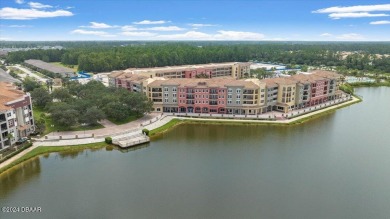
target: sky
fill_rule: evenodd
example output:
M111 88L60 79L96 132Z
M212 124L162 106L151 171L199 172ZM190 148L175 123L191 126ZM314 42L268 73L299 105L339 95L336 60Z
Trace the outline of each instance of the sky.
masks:
M379 0L325 0L229 0L161 0L157 1L147 0L30 0L0 0L0 40L37 41L76 40L193 40L288 41L390 41L390 2Z

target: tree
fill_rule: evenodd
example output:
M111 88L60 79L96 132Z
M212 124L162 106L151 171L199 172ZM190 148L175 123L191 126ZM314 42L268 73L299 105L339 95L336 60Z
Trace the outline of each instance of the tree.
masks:
M307 72L308 70L308 66L307 65L303 65L301 69L302 72Z
M107 104L103 110L104 110L104 112L107 116L107 117L115 120L118 121L126 119L129 115L127 109L128 111L128 107L124 104L120 102L111 102Z
M40 87L35 89L31 92L31 94L32 100L35 105L39 107L45 107L47 104L52 102L52 98L48 91L45 89Z
M53 99L55 99L61 102L65 102L71 100L72 98L72 96L70 94L68 89L62 88L57 88L59 89L56 89L52 92L51 97L52 95Z
M36 81L30 77L26 77L24 81L23 82L24 91L27 92L33 91L36 88L40 87L40 84Z
M98 123L98 121L99 121L105 118L105 115L103 111L99 109L95 106L94 106L87 109L84 114L83 114L79 117L79 121L80 123L84 123L94 125Z
M45 120L42 118L38 118L40 119L35 120L35 125L36 129L35 130L39 133L43 133L45 129Z
M78 121L79 116L79 112L75 110L72 106L66 103L53 103L49 110L51 114L52 120L56 122L55 123L60 125L63 126L70 127L76 125Z

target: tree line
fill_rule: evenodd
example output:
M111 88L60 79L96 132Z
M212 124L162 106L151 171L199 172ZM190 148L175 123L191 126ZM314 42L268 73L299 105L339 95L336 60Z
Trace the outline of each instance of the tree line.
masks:
M365 70L370 71L372 70L390 73L390 57L381 54L390 54L390 43L314 43L305 43L283 42L279 43L251 42L185 42L179 43L169 42L135 43L129 44L129 42L85 42L69 42L69 48L58 50L35 50L10 52L6 58L6 63L20 63L27 59L39 59L50 62L61 62L66 65L78 65L78 69L93 72L104 72L129 68L138 68L167 66L191 64L214 63L237 61L242 62L250 60L256 60L264 62L279 63L294 65L329 66L344 66L350 69ZM341 52L351 52L346 54Z

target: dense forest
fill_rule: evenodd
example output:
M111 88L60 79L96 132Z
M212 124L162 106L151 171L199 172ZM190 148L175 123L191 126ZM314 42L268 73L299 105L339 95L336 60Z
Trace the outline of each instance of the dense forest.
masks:
M103 72L123 69L191 64L212 63L255 60L265 62L280 63L293 65L332 66L341 66L351 69L383 72L390 73L390 57L385 55L390 54L390 43L380 42L375 43L365 42L359 43L353 42L249 42L140 42L112 41L114 42L50 42L51 46L60 45L66 49L49 50L37 49L25 51L10 52L6 58L6 63L20 63L27 59L39 59L49 62L61 62L66 65L78 65L78 69L93 72ZM1 42L0 47L39 47L41 42Z

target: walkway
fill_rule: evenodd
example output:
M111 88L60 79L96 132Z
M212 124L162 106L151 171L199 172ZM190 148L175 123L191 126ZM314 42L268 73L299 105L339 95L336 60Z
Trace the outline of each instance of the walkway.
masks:
M29 148L24 150L16 155L5 161L1 163L0 164L0 169L2 169L2 168L7 166L16 160L20 158L29 152L38 147L37 145L34 145L30 147Z

